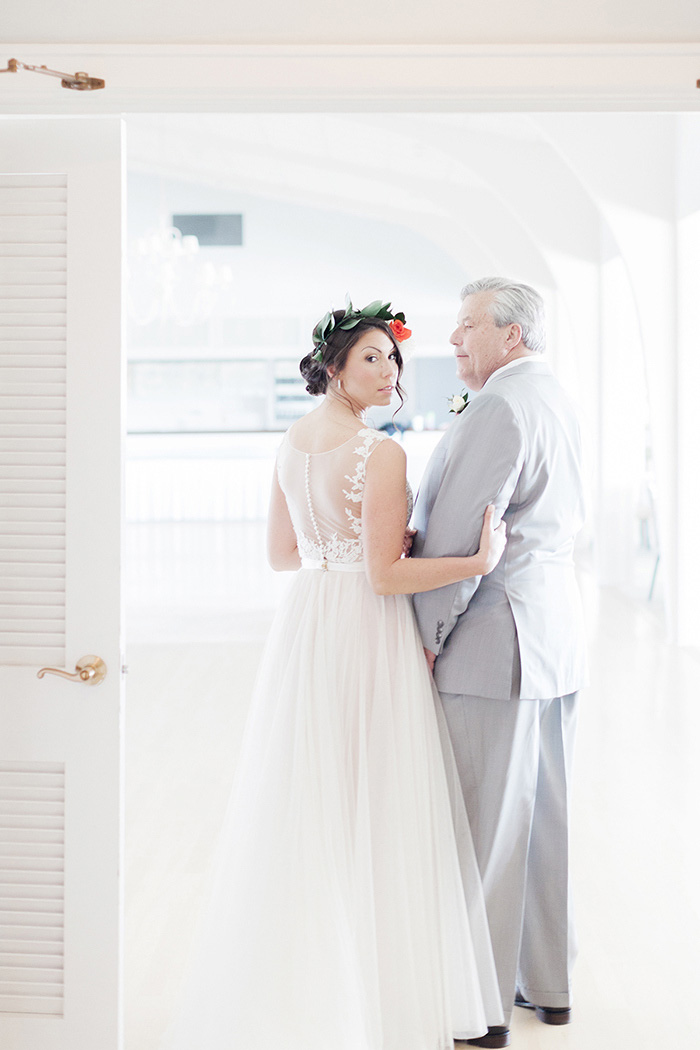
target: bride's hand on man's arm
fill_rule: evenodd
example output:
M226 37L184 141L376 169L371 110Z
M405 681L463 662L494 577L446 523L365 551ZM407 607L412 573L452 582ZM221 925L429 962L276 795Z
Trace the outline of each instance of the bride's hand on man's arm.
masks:
M402 557L406 558L411 555L414 538L417 533L417 530L413 528L406 528L404 535L402 547Z
M483 564L482 576L490 573L497 565L502 555L506 545L506 525L502 520L494 528L495 506L490 504L485 511L477 556Z
M502 520L494 529L495 506L489 505L485 511L481 534L480 545L476 557L483 560L483 575L490 573L497 564L504 551L506 543L506 526ZM431 650L424 647L424 652L430 672L433 674L437 657Z

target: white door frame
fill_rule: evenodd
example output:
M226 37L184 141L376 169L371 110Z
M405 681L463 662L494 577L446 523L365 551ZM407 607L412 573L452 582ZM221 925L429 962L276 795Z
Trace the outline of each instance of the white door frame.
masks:
M64 45L8 43L3 48L4 56L69 72L83 70L106 81L106 89L95 92L64 91L57 80L27 72L3 75L0 84L0 112L10 114L83 114L149 112L360 111L667 111L700 110L700 44L434 45Z

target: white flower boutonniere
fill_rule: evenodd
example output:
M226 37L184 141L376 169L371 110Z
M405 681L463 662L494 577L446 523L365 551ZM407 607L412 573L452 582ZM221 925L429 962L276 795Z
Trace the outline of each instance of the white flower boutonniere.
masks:
M449 412L457 414L461 413L466 407L469 400L466 390L464 393L452 396L448 398Z

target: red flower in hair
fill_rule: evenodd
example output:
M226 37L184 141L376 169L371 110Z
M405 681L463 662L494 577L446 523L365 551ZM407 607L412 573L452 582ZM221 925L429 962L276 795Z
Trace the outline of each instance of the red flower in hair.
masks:
M406 327L402 321L398 319L395 319L388 322L390 328L397 342L401 343L411 337L412 331Z

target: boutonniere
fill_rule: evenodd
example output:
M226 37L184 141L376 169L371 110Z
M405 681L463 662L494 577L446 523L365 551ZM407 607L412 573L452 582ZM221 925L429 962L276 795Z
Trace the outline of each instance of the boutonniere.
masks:
M466 408L469 401L468 393L466 391L461 394L454 395L448 398L449 412L452 413L459 414Z

